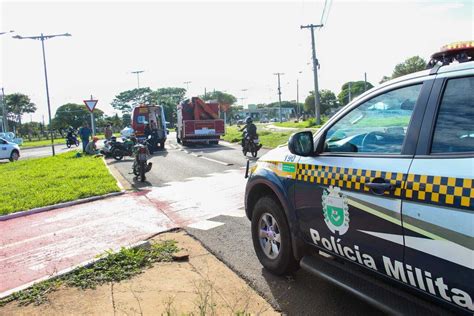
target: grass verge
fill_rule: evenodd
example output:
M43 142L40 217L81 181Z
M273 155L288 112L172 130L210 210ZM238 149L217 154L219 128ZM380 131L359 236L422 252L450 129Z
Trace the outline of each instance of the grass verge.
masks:
M47 139L43 140L40 140L24 141L22 145L19 147L24 148L33 147L50 146L51 144L51 140ZM64 138L55 138L54 140L54 144L66 144L66 139ZM96 135L99 139L103 139L105 138L104 134L96 134ZM120 133L114 133L113 135L117 137L120 137ZM80 142L80 138L78 138L79 140Z
M298 128L308 128L313 127L318 128L328 120L324 117L322 117L322 123L321 125L317 125L314 118L313 118L303 121L294 122L294 121L281 122L271 123L275 126L281 127Z
M0 164L0 193L0 215L4 215L30 209L79 199L119 191L115 178L111 175L101 159L89 156L75 157L76 152L69 152L51 157L23 160L12 163Z
M34 147L47 146L51 145L51 140L46 139L44 140L40 140L24 141L20 148L25 148ZM66 142L66 140L64 138L54 139L54 144L65 144Z
M10 302L17 301L19 306L25 306L31 304L39 305L48 301L48 294L57 290L62 286L73 287L84 289L93 289L102 284L116 282L131 278L146 269L151 267L155 262L169 262L173 260L172 255L179 250L175 241L170 240L154 243L148 248L123 248L118 252L114 253L110 251L105 253L102 258L88 267L82 267L62 276L38 283L27 289L17 292L6 298L0 300L0 307Z
M278 132L262 131L258 132L261 144L265 147L274 148L287 142L290 136L294 132L288 131L290 132ZM242 132L240 132L238 127L234 126L228 126L226 129L226 134L223 138L223 140L234 143L241 142L242 138Z

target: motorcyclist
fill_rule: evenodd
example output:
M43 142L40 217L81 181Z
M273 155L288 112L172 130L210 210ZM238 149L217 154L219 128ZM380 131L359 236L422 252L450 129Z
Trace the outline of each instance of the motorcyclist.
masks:
M65 137L73 143L76 141L77 137L77 136L74 129L72 128L74 127L69 127L67 131L67 136Z
M245 124L246 124L242 129L241 127L240 131L243 132L242 143L242 147L245 147L245 141L252 140L256 138L257 138L257 128L255 124L254 124L252 119L250 116L245 119Z

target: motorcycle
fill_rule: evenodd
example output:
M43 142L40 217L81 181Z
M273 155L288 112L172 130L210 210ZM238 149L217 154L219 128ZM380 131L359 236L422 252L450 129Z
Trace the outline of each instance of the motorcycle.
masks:
M258 151L261 149L262 145L260 144L258 136L254 138L249 136L245 133L243 137L243 146L242 150L245 157L249 151L253 157L257 157Z
M77 148L79 146L79 142L76 136L72 135L74 136L70 136L66 138L66 144L67 148L71 148L72 145L76 145Z
M138 178L140 182L144 182L146 179L145 173L149 172L152 167L152 163L147 163L147 158L149 154L148 145L148 141L152 138L149 136L147 140L142 143L138 143L133 146L134 155L135 157L133 165L133 171L134 175Z
M114 136L109 140L105 140L104 142L104 146L101 150L100 153L105 156L103 157L110 158L112 157L112 153L111 148L112 150L112 144L116 142L116 137Z
M110 156L114 158L116 160L122 160L124 156L133 156L133 149L136 143L136 139L133 137L124 140L124 142L114 141L111 140L109 144L110 144L109 153L110 151Z

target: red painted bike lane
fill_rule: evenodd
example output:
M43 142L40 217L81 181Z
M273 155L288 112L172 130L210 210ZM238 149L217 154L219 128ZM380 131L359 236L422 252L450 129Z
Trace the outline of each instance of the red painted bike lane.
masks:
M141 193L130 193L120 196L66 208L54 210L0 222L0 297L4 297L37 281L51 276L90 260L109 249L116 250L123 246L128 246L146 239L151 236L178 226L179 224L172 221L153 203Z

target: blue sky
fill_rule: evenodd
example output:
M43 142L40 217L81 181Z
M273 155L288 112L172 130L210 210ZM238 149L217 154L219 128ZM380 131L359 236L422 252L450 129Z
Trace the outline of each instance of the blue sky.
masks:
M114 113L109 104L118 92L137 87L136 77L129 72L136 70L146 70L141 76L141 86L159 87L170 86L186 87L184 81L191 81L189 95L203 94L205 88L223 90L245 99L239 103L272 102L278 100L276 72L282 72L282 99L296 100L296 78L300 80L300 101L304 99L312 89L311 50L310 31L300 29L300 24L320 23L325 1L245 1L130 2L120 1L88 2L1 1L1 30L12 29L24 36L46 33L72 33L71 38L56 38L45 42L53 112L60 105L70 102L80 103L92 94L99 99L98 107L108 114ZM385 75L390 75L395 65L413 55L418 55L426 59L443 45L451 42L474 39L473 1L334 1L328 2L324 19L325 27L316 32L317 54L320 62L319 87L339 93L342 84L351 80L362 80L366 71L369 81L375 84ZM29 95L39 109L31 118L38 121L46 112L46 101L40 42L14 39L6 35L0 36L1 54L0 86L5 87L6 93L21 92Z

